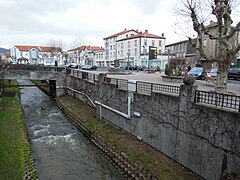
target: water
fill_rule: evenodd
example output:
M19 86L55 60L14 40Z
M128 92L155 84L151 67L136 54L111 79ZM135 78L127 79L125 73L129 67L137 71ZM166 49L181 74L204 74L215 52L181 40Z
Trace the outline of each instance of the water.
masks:
M36 167L38 174L39 180L105 180L109 179L113 180L118 179L123 179L114 167L103 157L99 153L85 137L69 122L67 118L56 105L55 101L43 93L42 91L35 87L27 87L22 89L21 90L21 101L25 114L25 118L33 149L33 155L36 161ZM20 84L30 84L30 81L19 81Z

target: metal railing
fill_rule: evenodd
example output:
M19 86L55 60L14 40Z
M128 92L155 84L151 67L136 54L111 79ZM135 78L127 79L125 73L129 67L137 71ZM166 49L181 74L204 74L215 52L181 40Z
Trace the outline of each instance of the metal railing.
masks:
M227 94L223 94L211 92L195 90L195 103L199 103L206 104L221 108L226 108L236 110L240 113L240 96L231 95ZM163 84L158 84L147 82L136 81L136 93L146 94L147 95L151 95L152 92L163 92L175 94L179 95L180 90L180 86L174 86ZM99 75L97 74L89 73L71 69L72 70L67 70L67 74L83 79L84 79L90 82L98 82L98 79ZM130 82L126 79L120 79L105 77L104 80L105 83L116 85L117 88L120 89L128 91L129 85L134 83Z
M153 84L153 91L156 92L166 92L170 93L179 94L180 90L180 87L178 86L174 86L162 84Z
M153 83L144 82L138 81L136 83L136 92L139 93L144 94L151 95L151 93L153 90Z
M239 113L240 111L240 96L231 95L227 94L223 94L211 92L202 91L196 90L195 93L195 103L201 103L216 106L214 107L227 108L237 110Z

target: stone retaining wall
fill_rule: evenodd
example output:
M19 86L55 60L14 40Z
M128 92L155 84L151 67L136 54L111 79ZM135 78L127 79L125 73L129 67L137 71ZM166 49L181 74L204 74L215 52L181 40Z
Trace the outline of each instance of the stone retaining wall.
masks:
M178 162L206 179L218 179L228 174L236 175L240 173L240 113L216 108L210 106L206 106L195 104L194 101L196 86L181 85L179 97L162 93L152 93L148 95L133 93L117 89L115 85L103 82L103 77L99 76L99 83L91 83L85 80L68 76L68 86L74 89L79 90L87 96L105 105L127 114L127 97L132 96L131 111L131 118L129 119L118 114L110 110L97 105L97 112L103 119L112 123L135 136L141 139L145 142ZM87 98L82 95L82 99L87 102Z

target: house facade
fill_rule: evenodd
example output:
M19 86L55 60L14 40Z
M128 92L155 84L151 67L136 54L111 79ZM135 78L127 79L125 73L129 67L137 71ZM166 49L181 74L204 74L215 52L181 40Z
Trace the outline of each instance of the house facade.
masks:
M197 56L195 48L193 48L193 47L189 40L185 40L181 41L167 45L166 46L166 52L167 52L169 57L169 61L174 60L176 64L180 65L180 64L189 66L194 67L199 65L200 64L200 60ZM193 39L192 42L195 43L196 43L196 39Z
M105 61L104 63L105 58L104 54L104 50L102 47L96 46L81 46L67 51L67 63L75 63L81 65L79 66L86 65L90 65L105 66Z
M12 60L14 63L23 64L37 64L48 65L53 66L58 65L60 66L64 64L64 57L61 49L57 47L53 47L37 46L28 46L14 45L10 50L10 55L11 53Z
M129 36L133 35L138 34L138 31L131 29L132 30L123 29L125 30L117 33L104 38L103 37L104 42L105 56L106 62L106 66L109 66L115 62L113 61L117 59L117 41L123 39L127 36Z
M163 34L160 36L149 33L147 29L145 32L140 32L136 30L126 30L115 34L105 38L104 39L106 58L106 65L108 66L114 62L114 60L118 60L121 65L138 66L153 67L159 67L163 70L168 61L168 57L165 51L165 45L166 39ZM152 46L157 48L157 58L149 61L149 47Z
M196 50L192 45L189 40L182 41L167 45L166 44L166 49L170 55L170 59L180 60L184 60L186 65L190 65L191 67L198 66L202 66L207 69L209 70L213 67L217 67L217 63L216 61L218 54L218 40L213 38L211 38L206 34L203 38L203 47L206 53L210 59L205 59L201 58L201 60L197 54ZM210 21L210 22L206 27L207 31L208 29L208 34L211 34L211 36L216 36L218 32L218 25L215 21ZM232 44L232 46L236 46L240 41L239 36L239 32L229 39L230 44ZM238 54L235 61L231 62L231 66L235 66L240 67L240 57L239 52ZM192 39L192 44L196 44L197 39Z

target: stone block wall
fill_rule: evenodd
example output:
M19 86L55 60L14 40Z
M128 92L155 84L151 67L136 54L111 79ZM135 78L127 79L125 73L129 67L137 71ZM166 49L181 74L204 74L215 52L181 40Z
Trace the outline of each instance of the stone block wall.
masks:
M210 106L206 106L195 104L194 99L196 86L181 85L179 96L161 93L151 93L151 95L147 95L135 93L130 93L126 91L117 89L115 85L106 83L99 77L99 83L92 83L85 80L72 77L68 77L67 85L75 89L80 90L94 101L96 100L108 106L124 113L127 113L127 97L132 96L131 111L131 119L126 118L106 108L101 107L101 115L103 119L142 139L145 142L178 162L198 174L207 179L220 179L224 172L240 174L240 113L216 108ZM97 113L100 114L100 106L97 104ZM86 98L82 95L82 99L87 102Z

